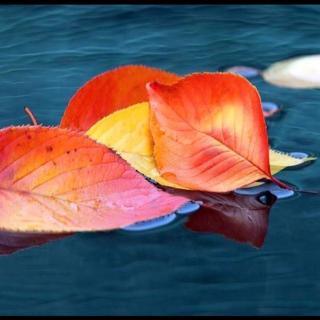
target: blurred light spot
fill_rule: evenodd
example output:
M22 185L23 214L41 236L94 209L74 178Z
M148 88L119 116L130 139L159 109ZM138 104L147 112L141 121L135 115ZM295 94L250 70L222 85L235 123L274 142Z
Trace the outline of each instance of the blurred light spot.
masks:
M164 226L170 223L175 220L177 216L175 215L177 214L173 213L168 215L153 219L136 223L120 229L130 231L142 231L154 229Z
M196 211L200 208L200 204L195 202L188 202L188 203L184 205L179 209L176 212L176 213L184 215L184 214L188 214L192 213Z
M265 183L256 187L248 188L243 188L237 189L236 188L235 193L242 195L257 195L261 193L262 192L269 191L279 199L289 198L290 197L294 195L294 191L286 189L281 188L275 184L273 183Z

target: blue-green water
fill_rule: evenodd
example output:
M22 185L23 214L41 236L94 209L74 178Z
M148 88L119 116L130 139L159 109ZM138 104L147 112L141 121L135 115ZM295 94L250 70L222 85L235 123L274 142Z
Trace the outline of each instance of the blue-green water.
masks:
M92 234L80 234L0 257L0 314L9 315L205 315L213 314L279 315L314 315L320 313L320 259L318 252L320 241L320 196L298 196L291 199L277 201L271 210L268 231L264 246L259 249L227 239L219 235L189 232L181 222L149 233L131 234L120 231ZM0 126L4 126L30 123L23 111L23 105L29 105L44 125L58 124L68 101L77 88L93 76L106 70L124 64L143 64L162 68L181 74L197 71L213 71L223 67L239 64L263 68L274 62L293 56L320 52L320 6L234 6L186 6L123 5L119 6L0 6ZM275 87L258 78L252 81L258 87L263 100L277 102L285 108L282 116L268 122L271 146L287 151L303 151L319 155L320 135L320 90L298 90ZM320 161L300 170L281 172L278 177L305 189L320 189Z

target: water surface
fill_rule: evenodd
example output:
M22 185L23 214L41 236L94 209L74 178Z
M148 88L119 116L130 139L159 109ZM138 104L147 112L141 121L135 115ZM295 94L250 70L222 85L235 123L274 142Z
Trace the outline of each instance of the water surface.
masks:
M80 234L6 256L0 256L0 314L7 315L214 315L314 315L320 313L320 259L318 252L320 241L320 196L299 196L294 198L275 202L270 214L268 233L263 247L259 249L227 239L217 234L206 234L191 232L186 229L182 220L161 230L139 234L117 231L106 233ZM181 74L197 71L214 71L227 66L246 65L263 69L272 63L293 56L320 52L320 6L231 5L193 6L120 5L104 6L0 6L0 126L26 124L30 121L23 112L23 106L29 105L44 125L58 124L69 99L82 84L98 73L125 64L145 64ZM258 78L252 80L259 90L264 101L273 101L285 107L282 116L268 122L270 140L273 147L286 151L302 151L318 155L320 140L319 122L320 116L320 90L298 90L275 87ZM298 171L283 171L278 177L305 189L320 189L320 161Z

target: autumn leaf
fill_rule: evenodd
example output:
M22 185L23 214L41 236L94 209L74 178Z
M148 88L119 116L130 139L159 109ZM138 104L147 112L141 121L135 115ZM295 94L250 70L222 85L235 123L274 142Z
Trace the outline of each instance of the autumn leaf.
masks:
M128 162L131 166L144 175L162 185L183 189L188 189L181 185L173 183L161 176L156 166L155 160L153 156L153 141L149 126L150 114L150 107L148 102L143 102L115 112L100 120L88 130L87 135L98 142L103 144L112 149ZM270 165L272 174L275 174L287 167L296 166L315 159L311 157L303 159L299 159L277 150L270 149L269 152Z
M102 118L115 111L137 103L147 101L148 97L145 85L151 81L157 81L166 84L172 84L181 78L176 75L159 69L138 65L127 65L103 73L91 79L80 88L70 100L63 117L61 121L61 127L74 129L87 130L95 123Z
M264 178L269 179L283 187L288 187L271 176L269 161L269 151L267 131L262 111L259 93L249 81L238 75L226 73L204 73L191 75L170 86L154 82L147 85L151 110L150 127L154 143L154 155L157 167L162 177L172 182L190 189L214 192L227 192Z
M115 111L125 108L134 104L148 101L148 95L145 87L148 82L155 81L165 84L172 84L182 79L182 77L170 72L154 68L141 65L125 65L102 73L94 77L85 83L73 96L70 100L63 116L60 126L66 128L79 129L83 131L87 130L99 120Z
M186 202L186 198L170 195L161 191L148 182L122 159L104 146L75 131L58 128L50 128L38 126L11 127L0 130L0 213L0 229L8 231L41 232L64 232L106 230L122 227L140 221L168 214L178 208Z
M312 157L298 158L293 156L288 153L283 152L278 150L274 150L270 149L269 157L270 159L271 170L272 174L275 174L286 168L291 167L299 166L306 163L311 161L316 160L316 157Z

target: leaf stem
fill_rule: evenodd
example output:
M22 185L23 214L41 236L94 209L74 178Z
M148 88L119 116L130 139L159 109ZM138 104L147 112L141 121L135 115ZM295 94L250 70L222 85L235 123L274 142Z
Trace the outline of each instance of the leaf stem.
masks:
M276 178L272 176L271 179L272 183L273 182L280 187L285 189L295 191L293 188L287 185Z
M280 187L283 188L294 191L298 193L308 194L315 195L320 195L320 190L302 190L296 187L292 187L285 184L274 177L272 177L272 181Z
M34 126L35 124L35 126L39 124L34 114L29 107L25 106L24 109L24 110L26 113L30 118L33 124Z

